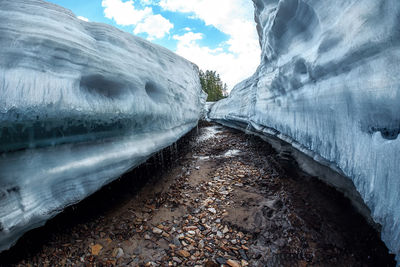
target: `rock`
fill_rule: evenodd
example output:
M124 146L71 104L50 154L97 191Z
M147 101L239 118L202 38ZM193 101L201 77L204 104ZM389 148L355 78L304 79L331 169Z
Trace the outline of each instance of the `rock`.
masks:
M147 234L145 234L144 237L145 240L149 240L152 238Z
M184 237L184 234L180 234L176 237L180 240L184 239L185 235Z
M163 231L162 236L168 238L170 235L168 233L164 232Z
M92 255L96 255L95 256L99 255L100 252L103 248L103 246L99 244L95 244L97 245L93 245L91 248L91 251Z
M155 227L152 229L153 233L158 234L162 234L163 232L164 231L156 227Z
M212 213L215 214L216 214L216 209L214 208L208 208L207 210Z
M229 228L226 226L225 226L222 232L224 233L222 234L225 234L229 232Z
M198 227L196 226L189 226L182 228L186 231L193 231L198 229Z
M239 263L236 261L230 259L226 261L226 265L227 264L232 267L241 267L240 263Z
M182 260L177 257L173 257L172 260L177 263L179 264L182 263Z
M176 253L179 255L186 258L190 257L191 255L188 251L184 250L180 250Z
M239 253L242 258L243 259L247 261L248 260L249 260L246 253L242 248L241 250L240 248Z
M124 254L124 252L122 248L115 248L112 253L112 256L118 259L122 257Z
M249 264L247 261L242 259L241 262L242 267L248 266Z
M172 241L175 246L180 247L181 245L180 241L179 241L178 237L175 237Z
M205 245L204 240L200 240L198 244L198 247L201 249L203 249Z
M209 260L203 265L206 267L219 267L219 264L218 264L213 261Z
M218 257L215 259L218 264L226 264L227 262L225 258L221 257Z

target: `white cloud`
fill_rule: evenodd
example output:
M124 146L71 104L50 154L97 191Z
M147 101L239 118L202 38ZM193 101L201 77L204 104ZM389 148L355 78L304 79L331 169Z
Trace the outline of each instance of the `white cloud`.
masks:
M201 40L203 38L203 34L201 33L197 33L189 32L182 35L174 35L173 37L174 39L179 41L179 46L184 46L195 45L195 41L197 40Z
M171 22L160 15L154 15L151 7L146 7L143 9L138 9L134 6L134 2L135 1L131 0L124 2L121 0L102 0L102 6L104 9L105 18L114 19L117 24L124 26L135 26L134 32L135 34L142 33L148 33L149 39L162 38L173 28L173 24ZM153 1L149 0L142 0L142 3L149 4Z
M219 49L211 49L207 47L201 46L194 40L188 43L176 37L178 41L177 53L187 58L197 64L203 69L210 69L215 70L221 74L223 80L231 87L237 83L253 74L256 68L259 64L260 56L260 50L254 17L254 10L250 0L161 0L159 4L165 10L180 12L189 13L191 17L203 20L206 25L211 25L229 36L229 40L226 43L228 47L225 53ZM182 37L185 41L187 37L185 33Z
M216 70L221 75L223 82L227 83L230 90L231 88L239 82L253 74L254 70L254 62L248 59L246 54L236 55L230 52L226 52L221 48L211 49L208 47L199 45L198 41L203 38L203 34L199 33L188 32L182 35L174 35L173 38L179 41L178 42L176 53L197 64L202 70Z
M174 26L171 22L160 15L153 15L148 17L142 22L141 22L135 27L134 32L136 34L143 33L147 33L149 37L148 39L152 40L156 38L162 38L167 34L170 32L170 31Z
M89 19L85 17L81 16L77 16L77 18L86 22L89 22Z
M104 9L105 18L114 19L117 24L124 26L135 25L149 16L152 15L152 9L148 7L142 10L136 9L132 0L125 2L120 1L122 0L102 0L102 6Z

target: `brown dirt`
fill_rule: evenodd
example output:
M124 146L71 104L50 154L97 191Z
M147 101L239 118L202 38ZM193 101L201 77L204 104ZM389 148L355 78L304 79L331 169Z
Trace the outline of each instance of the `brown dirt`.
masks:
M77 205L68 209L45 226L24 236L13 249L0 255L0 266L201 266L247 266L327 266L395 266L394 256L390 255L378 235L352 207L349 201L336 191L318 180L299 171L294 161L288 166L270 146L261 140L230 129L210 124L201 124L200 135L205 136L211 128L218 132L199 143L194 136L190 142L181 143L180 154L166 149L163 157L159 156Z

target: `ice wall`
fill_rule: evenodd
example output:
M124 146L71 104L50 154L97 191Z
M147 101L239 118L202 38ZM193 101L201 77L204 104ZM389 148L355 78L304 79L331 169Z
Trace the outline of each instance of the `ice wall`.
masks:
M39 0L0 0L0 209L0 251L9 248L25 231L41 225L68 205L75 203L144 161L154 153L171 144L196 126L205 102L205 94L202 93L196 66L168 50L107 25L98 23L88 23L78 19L69 11L58 6Z
M400 2L396 0L342 0L332 1L310 0L253 0L255 8L255 18L262 48L261 64L254 75L234 88L229 98L221 101L214 105L209 115L212 119L242 127L251 127L257 131L278 136L315 159L343 173L351 179L367 205L371 210L373 219L382 225L382 238L392 252L400 259L400 140L400 33Z

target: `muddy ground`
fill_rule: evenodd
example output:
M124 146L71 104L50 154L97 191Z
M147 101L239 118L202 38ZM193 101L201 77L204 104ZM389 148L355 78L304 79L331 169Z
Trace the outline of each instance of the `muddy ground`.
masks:
M170 148L159 154L137 169L78 204L68 209L41 228L30 232L22 238L14 248L0 255L0 266L197 266L395 266L394 256L389 254L376 231L351 207L350 202L339 193L316 179L301 172L294 163L283 160L269 145L258 138L214 124L202 123L197 135L193 133L180 142L177 150Z

